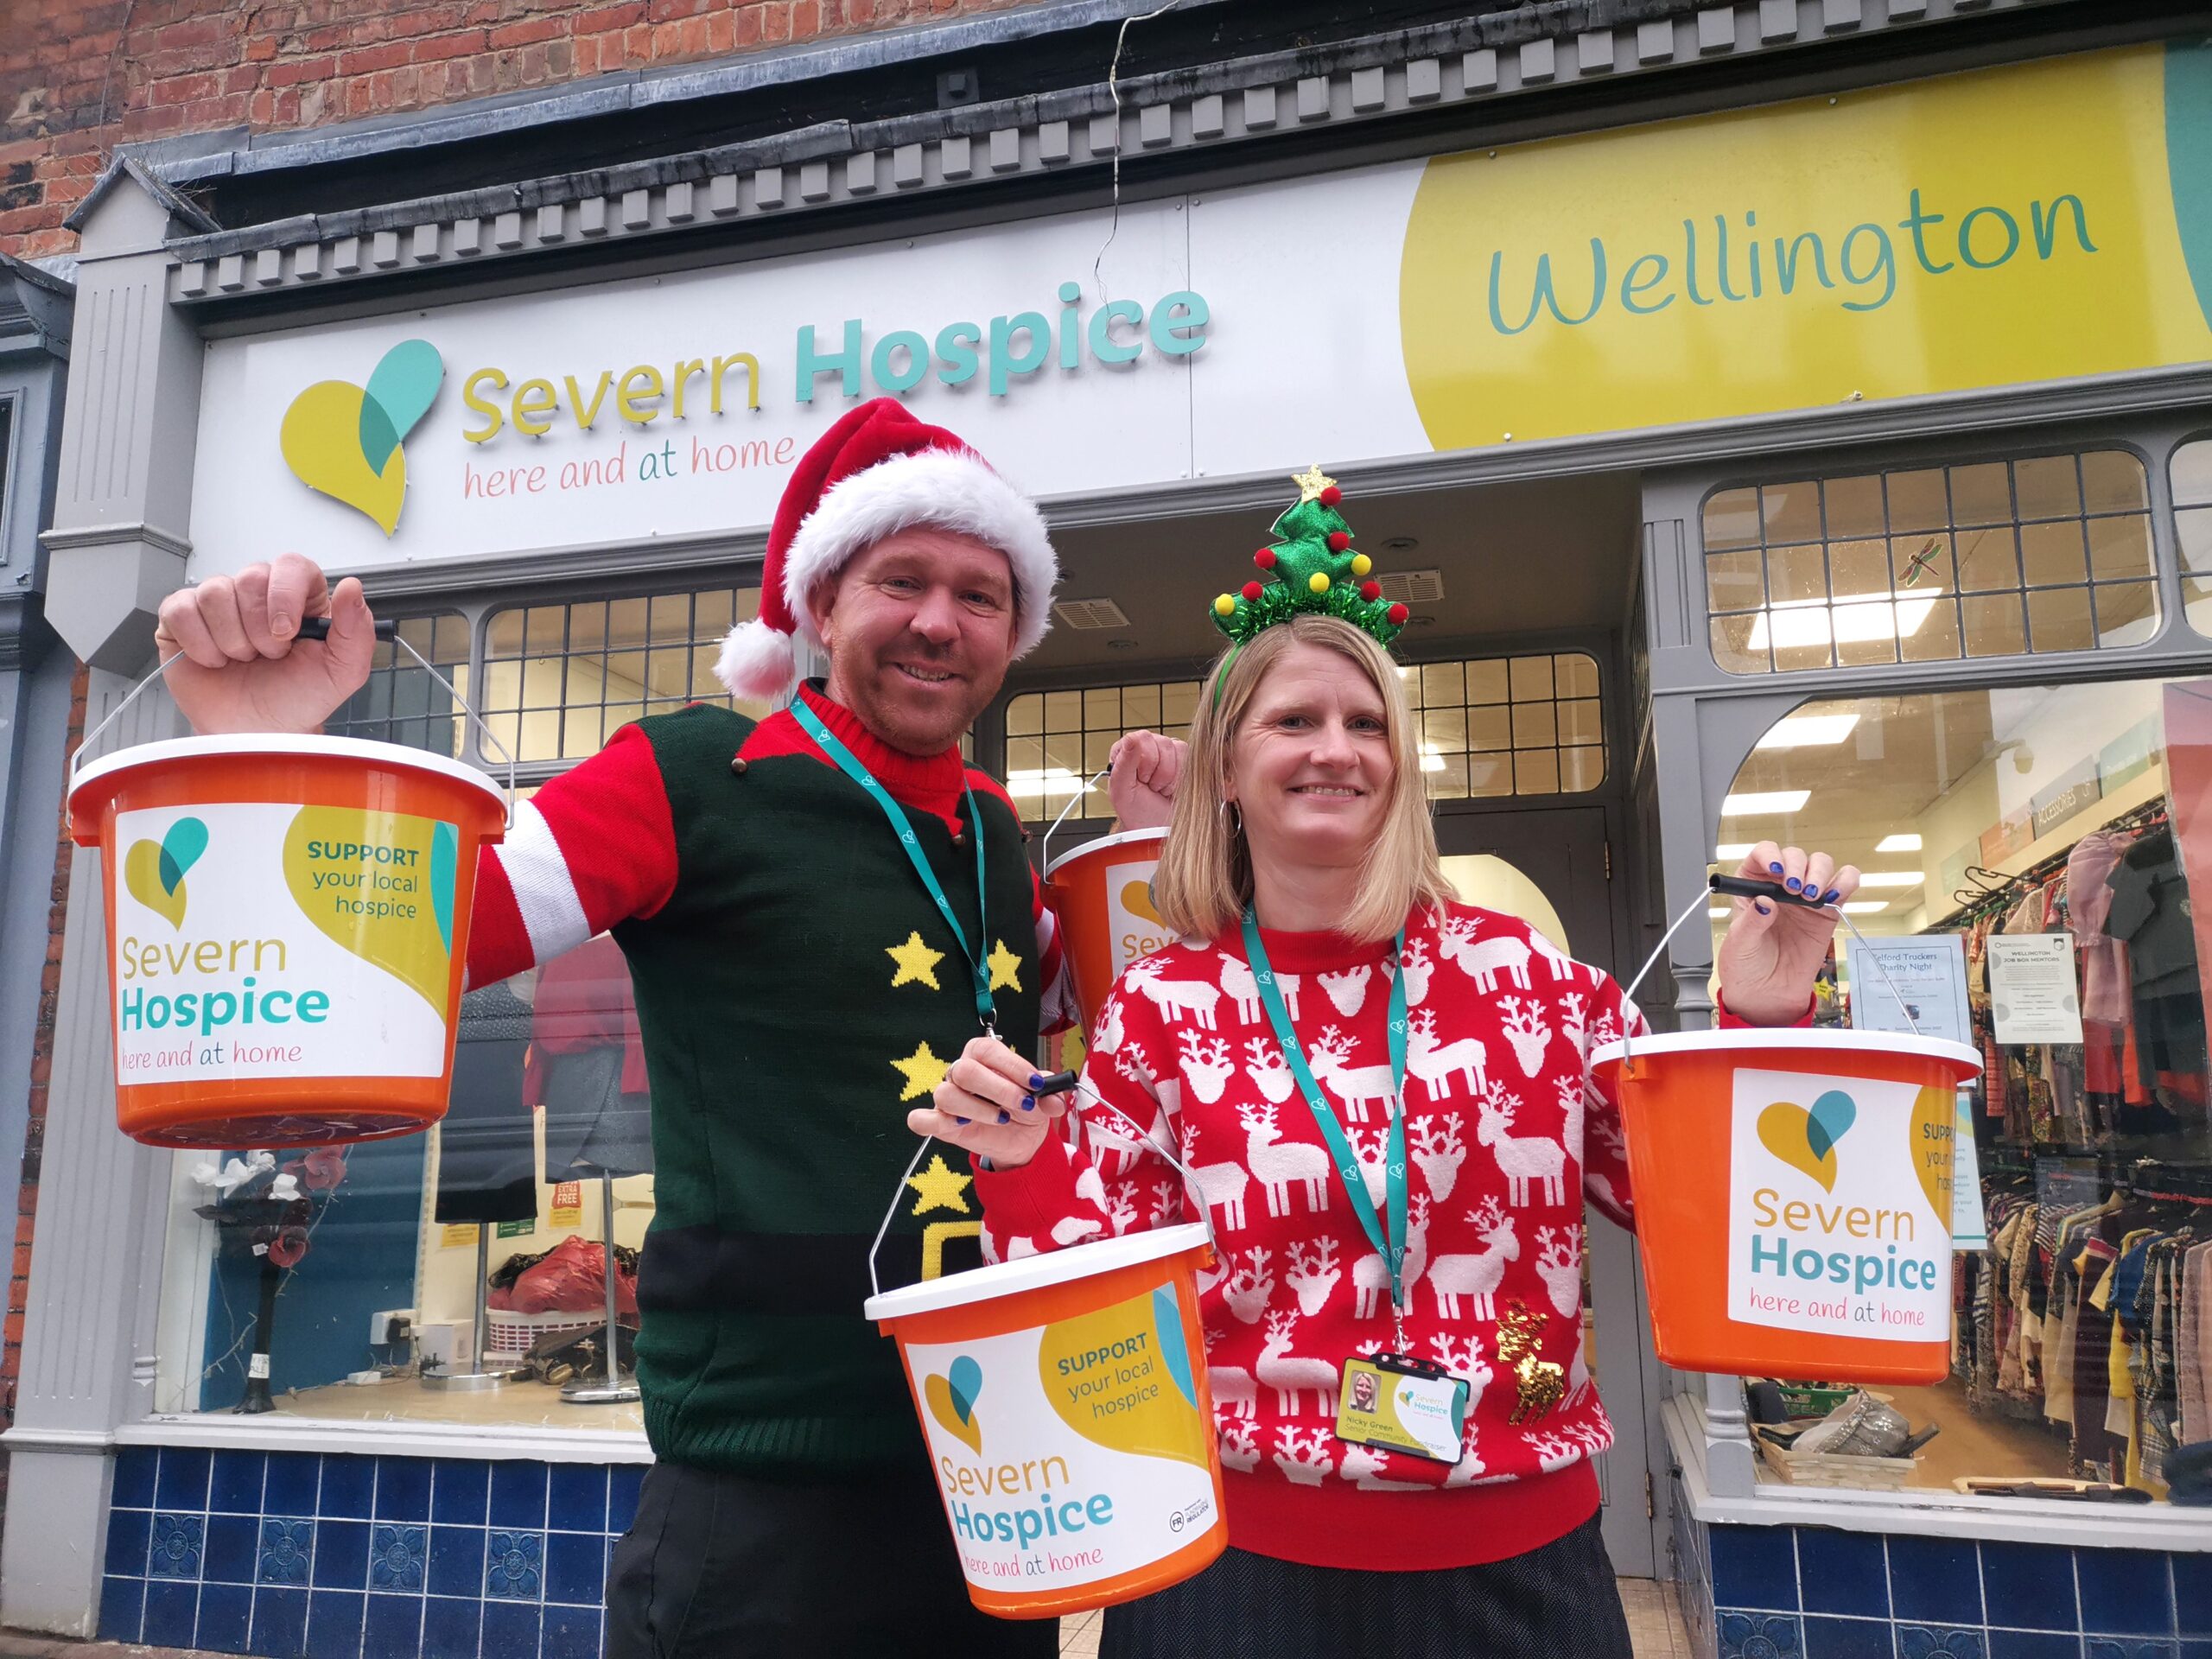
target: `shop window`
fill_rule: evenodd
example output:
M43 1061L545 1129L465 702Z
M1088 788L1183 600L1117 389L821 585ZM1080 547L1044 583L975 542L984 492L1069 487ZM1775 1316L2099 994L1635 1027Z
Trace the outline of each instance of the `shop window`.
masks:
M469 633L465 618L450 612L399 620L399 637L436 668L435 675L392 642L377 645L368 680L333 716L325 728L330 734L392 742L456 757L463 753L466 722L441 674L465 697L469 696Z
M1584 652L1565 652L1403 666L1401 671L1415 715L1425 780L1431 800L1586 792L1600 785L1605 774L1603 717L1597 661Z
M1750 674L2134 646L2150 639L2158 626L2145 472L2133 453L2110 450L1739 487L1707 497L1701 517L1712 649L1717 664L1730 673Z
M2172 454L2170 470L2185 614L2194 632L2212 638L2212 438L2199 438L2179 445Z
M1951 1375L1937 1386L1879 1389L1915 1428L1942 1426L1909 1468L1888 1467L1910 1487L1950 1491L1978 1480L1999 1488L2028 1478L2107 1484L2164 1500L2166 1463L2175 1446L2212 1440L2212 1351L2177 1335L2212 1326L2212 1122L2208 1122L2208 994L2212 992L2211 901L2212 817L2212 679L2139 680L1821 701L1802 707L1770 729L1730 786L1715 859L1732 868L1761 839L1825 849L1866 873L1847 913L1873 944L1911 938L1928 982L1957 963L1964 1004L1917 986L1907 995L1923 1031L1969 1042L1985 1062L1961 1103L1974 1173L1966 1185L1990 1243L1950 1257ZM1817 1022L1900 1028L1891 993L1847 932L1821 988ZM1749 1392L1755 1412L1816 1412L1840 1395L1802 1389L1824 1379L1791 1376ZM1777 1166L1777 1184L1798 1183L1811 1216L1824 1196L1809 1178ZM1840 1463L1810 1473L1847 1485L1874 1477Z
M1046 822L1057 817L1105 766L1114 741L1130 730L1185 731L1195 713L1200 685L1195 679L1027 693L1014 697L1007 704L1006 782L1009 793L1027 819ZM1083 815L1110 818L1101 786L1091 792L1101 798Z
M492 613L486 632L484 714L493 730L523 764L578 760L594 753L625 723L696 702L714 702L758 716L767 712L765 704L734 703L712 672L721 642L733 625L757 613L758 589L723 588L663 593L639 597L512 607Z

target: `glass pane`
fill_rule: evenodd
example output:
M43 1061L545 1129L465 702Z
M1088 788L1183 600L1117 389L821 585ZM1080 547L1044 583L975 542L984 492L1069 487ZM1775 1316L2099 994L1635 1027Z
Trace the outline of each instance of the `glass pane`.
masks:
M532 658L524 664L523 699L524 707L556 707L561 700L564 660L557 657L551 658Z
M1548 699L1553 694L1553 669L1549 657L1513 658L1510 664L1511 699L1516 703L1533 699Z
M1756 489L1739 489L1719 493L1707 499L1703 513L1704 543L1708 551L1756 546L1759 539L1759 519Z
M2027 601L2031 648L2037 652L2094 649L2096 645L2096 629L2092 621L2088 592L2086 586L2030 592Z
M1764 538L1769 545L1818 540L1822 534L1818 485L1809 481L1764 486L1760 493Z
M1777 604L1791 601L1817 601L1827 598L1826 550L1819 544L1808 546L1770 550L1767 555L1769 583L1773 601Z
M1468 794L1471 798L1491 798L1509 796L1514 793L1512 760L1510 753L1470 755L1467 760Z
M1427 758L1424 762L1424 785L1431 800L1464 798L1468 793L1469 762L1467 757L1459 754L1443 754Z
M1961 601L1967 654L1968 658L2019 653L2025 649L2022 598L2016 594L1987 596L1968 595Z
M1584 653L1562 653L1554 658L1556 694L1562 697L1594 697L1599 695L1599 669L1595 659Z
M1548 746L1558 741L1554 704L1547 702L1514 704L1512 709L1514 746L1519 748Z
M1907 539L1893 540L1889 545L1893 588L1897 592L1927 594L1956 588L1953 537L1944 534L1917 534Z
M2082 512L2076 462L2072 455L2021 461L2014 466L2020 518L2024 521L2079 515Z
M565 607L538 607L529 609L526 620L525 649L531 653L556 653L565 650Z
M1958 601L1946 596L1927 607L1900 607L1899 656L1905 662L1925 662L1958 659L1961 653ZM1917 617L1919 625L1908 628L1904 624Z
M607 629L607 643L613 647L644 645L648 637L648 602L641 598L613 601L609 606Z
M695 598L694 639L717 640L734 625L735 595L727 589L699 593Z
M1949 470L1952 523L1961 527L2008 524L2015 518L2006 466L1999 463L1955 467Z
M1125 687L1122 692L1122 716L1128 729L1158 729L1161 721L1161 705L1160 689L1157 683Z
M2020 553L2026 582L2031 586L2045 586L2063 583L2079 583L2087 580L2082 526L2078 519L2052 523L2023 524L2019 531Z
M1864 628L1853 626L1852 607L1837 607L1835 652L1839 666L1860 666L1890 664L1897 660L1897 642L1889 606L1861 607L1881 616L1880 625Z
M2182 567L2183 570L2212 573L2212 508L2178 511L2175 516Z
M2212 438L2201 438L2177 446L2171 458L2170 472L2173 498L2177 505L2212 504Z
M594 708L569 712L564 716L561 749L563 758L575 759L588 758L601 747L601 709Z
M1801 671L1833 666L1832 644L1827 626L1798 633L1785 628L1779 630L1773 653L1778 671ZM1824 612L1817 613L1824 624L1827 620Z
M1561 743L1595 744L1602 742L1602 729L1599 704L1595 700L1563 702L1558 705L1559 740Z
M1199 688L1198 682L1182 682L1169 684L1162 688L1162 728L1167 731L1180 733L1187 729L1194 715Z
M1007 743L1007 766L1010 781L1024 781L1021 775L1027 773L1033 779L1044 766L1043 743L1038 736L1008 737Z
M2103 582L2118 577L2149 577L2153 568L2149 517L2144 514L2089 519L2087 527L2092 579Z
M1764 645L1754 652L1750 643L1754 626L1764 619L1745 615L1713 618L1710 624L1710 638L1715 662L1724 671L1741 674L1769 672L1771 666Z
M2183 580L2185 614L2191 628L2201 635L2212 636L2212 580L2186 575Z
M1824 486L1827 535L1833 540L1880 537L1885 533L1881 485L1878 474L1826 480Z
M1467 748L1478 751L1506 749L1511 747L1511 724L1510 709L1503 705L1488 705L1470 709L1466 714Z
M1604 750L1599 747L1563 748L1560 754L1560 787L1565 792L1580 792L1596 789L1603 783L1605 775Z
M1078 772L1083 764L1083 736L1078 733L1046 734L1044 741L1045 765L1048 771L1057 769L1073 774Z
M1505 702L1509 697L1509 676L1507 661L1502 658L1468 662L1465 665L1465 702L1471 705Z
M2159 616L2156 588L2151 583L2099 585L2094 591L2101 645L2110 649L2144 644L2156 633Z
M1088 688L1083 692L1083 724L1086 730L1121 732L1122 727L1121 696L1117 687Z
M651 641L655 645L689 641L691 637L690 599L688 594L656 595L649 601L649 628Z
M1416 716L1421 742L1440 752L1452 752L1467 748L1468 716L1464 710L1427 710Z
M2085 509L2089 512L2140 512L2148 508L2147 478L2140 458L2125 450L2100 450L2088 453L2080 457Z
M1055 691L1046 694L1045 729L1051 733L1070 733L1081 731L1082 697L1080 691Z
M1833 591L1839 598L1856 594L1885 594L1891 585L1887 543L1880 541L1833 542L1828 548L1829 569Z
M1961 591L1971 592L2016 588L2020 585L2018 563L2013 541L2015 532L2008 528L1962 531L1956 539L1959 569L1957 584Z
M1422 705L1427 708L1448 708L1459 705L1466 696L1462 664L1453 662L1423 665L1419 671Z
M519 656L524 647L524 626L526 613L518 609L494 612L487 626L487 657Z
M1119 734L1112 732L1090 732L1084 735L1083 774L1087 779L1109 766L1109 756Z
M642 650L619 653L604 659L604 696L610 699L620 698L633 699L640 697L645 690L647 656Z
M1031 693L1011 699L1007 707L1006 728L1009 736L1035 734L1042 730L1043 700L1040 695Z
M1945 529L1949 523L1945 475L1941 469L1887 474L1885 482L1888 501L1890 530L1893 535L1916 531L1926 531Z
M1551 750L1534 751L1516 751L1513 757L1515 770L1515 793L1522 795L1556 793L1559 789L1558 756Z

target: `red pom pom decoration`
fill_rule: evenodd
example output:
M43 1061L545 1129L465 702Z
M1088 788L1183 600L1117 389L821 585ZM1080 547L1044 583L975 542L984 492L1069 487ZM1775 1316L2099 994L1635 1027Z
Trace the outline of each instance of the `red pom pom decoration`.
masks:
M1332 553L1342 553L1351 545L1351 538L1348 532L1342 531L1333 531L1327 537L1327 544Z
M1256 551L1253 556L1254 564L1262 570L1270 570L1275 568L1278 557L1271 547L1263 547Z
M1323 505L1332 508L1338 506L1343 499L1341 490L1333 484L1325 488L1320 493L1318 499Z
M1402 603L1392 603L1387 613L1389 621L1394 625L1402 626L1407 621L1409 613L1407 606Z
M1380 597L1381 590L1379 582L1370 580L1363 584L1360 591L1363 599L1371 602Z
M1242 591L1243 597L1249 601L1257 602L1263 593L1262 584L1256 581L1247 582Z

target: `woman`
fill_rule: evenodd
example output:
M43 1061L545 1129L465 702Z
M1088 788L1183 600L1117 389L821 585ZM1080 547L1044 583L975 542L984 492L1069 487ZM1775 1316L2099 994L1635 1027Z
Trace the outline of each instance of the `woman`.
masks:
M971 1043L912 1127L976 1154L988 1245L1001 1258L1098 1236L1198 1218L1179 1177L1098 1101L1110 1103L1202 1174L1222 1253L1201 1298L1232 1548L1194 1580L1107 1614L1102 1656L1247 1652L1628 1656L1629 1637L1598 1529L1599 1486L1588 1460L1612 1435L1580 1357L1583 1196L1622 1225L1633 1225L1618 1116L1586 1073L1586 1053L1642 1022L1608 975L1568 960L1521 920L1458 903L1440 868L1400 676L1377 641L1338 617L1304 614L1268 628L1217 664L1218 696L1202 698L1153 901L1185 943L1125 972L1092 1035L1077 1143L1049 1131L1056 1102L1031 1096L1029 1063L990 1042ZM1381 1350L1438 1363L1466 1387L1465 1436L1433 1459L1338 1436L1336 1382ZM1785 1024L1806 1019L1832 916L1740 900L1721 959L1732 1023ZM1839 901L1856 888L1857 871L1766 842L1743 868ZM1403 1007L1402 1153L1392 1155L1390 1023ZM1310 1083L1363 1170L1360 1192L1344 1184ZM1405 1246L1395 1290L1378 1230ZM1210 1007L1190 982L1220 988Z

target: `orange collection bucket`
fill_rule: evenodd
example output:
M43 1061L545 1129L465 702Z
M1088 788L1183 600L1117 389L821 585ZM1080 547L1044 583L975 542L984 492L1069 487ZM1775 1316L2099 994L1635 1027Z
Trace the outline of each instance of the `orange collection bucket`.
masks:
M1086 1027L1094 1022L1121 972L1132 962L1164 948L1176 938L1151 906L1150 883L1166 836L1164 828L1122 832L1098 838L1052 859L1047 846L1046 879L1063 932L1063 948L1070 964Z
M1227 1531L1194 1271L1211 1249L1205 1228L1192 1224L1138 1233L980 1268L872 1296L864 1310L899 1346L973 1603L1004 1618L1045 1618L1099 1608L1150 1594L1199 1573L1224 1551Z
M446 1111L479 845L504 835L504 794L476 769L441 756L382 742L314 736L241 734L146 743L84 766L68 798L72 840L102 850L119 1128L133 1139L163 1147L236 1148L365 1141L425 1129Z
M1769 1029L1693 1032L1605 1045L1592 1054L1592 1071L1622 1109L1645 1278L1657 1353L1670 1366L1696 1371L1897 1383L1937 1382L1949 1371L1953 1156L1957 1087L1981 1070L1975 1050L1954 1041L1859 1030Z

